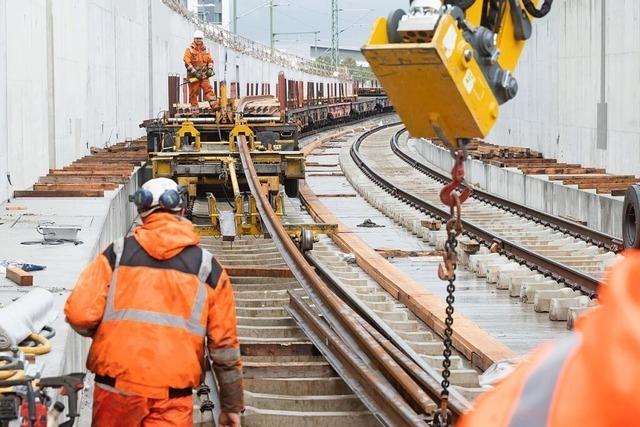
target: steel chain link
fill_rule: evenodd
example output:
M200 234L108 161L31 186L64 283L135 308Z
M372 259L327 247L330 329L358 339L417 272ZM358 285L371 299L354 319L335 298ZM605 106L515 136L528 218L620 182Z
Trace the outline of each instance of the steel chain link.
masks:
M450 369L451 365L453 325L455 282L456 278L455 271L457 259L456 249L458 244L457 237L461 232L460 209L460 205L458 202L457 207L457 213L452 207L451 212L451 218L447 224L447 239L444 246L445 252L443 258L444 261L439 270L439 278L448 281L446 302L447 306L445 310L446 315L445 320L443 360L441 403L441 405L434 415L433 426L438 427L451 426L452 419L450 410L448 408L448 400L450 383L449 379L451 374Z

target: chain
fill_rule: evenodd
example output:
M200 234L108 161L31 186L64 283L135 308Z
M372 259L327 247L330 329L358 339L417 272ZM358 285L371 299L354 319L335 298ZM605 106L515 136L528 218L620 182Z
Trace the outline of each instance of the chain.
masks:
M441 405L434 415L433 423L434 427L442 427L451 425L451 414L448 408L448 401L450 381L449 382L452 350L453 320L455 296L454 298L456 276L455 271L457 259L456 251L457 245L457 236L461 233L462 229L460 215L460 200L458 195L454 192L453 197L456 203L451 209L451 217L446 226L447 234L447 239L444 246L445 252L443 256L443 263L439 266L438 275L440 279L448 282L446 302L447 306L445 311L446 315L445 321L444 340L442 380Z

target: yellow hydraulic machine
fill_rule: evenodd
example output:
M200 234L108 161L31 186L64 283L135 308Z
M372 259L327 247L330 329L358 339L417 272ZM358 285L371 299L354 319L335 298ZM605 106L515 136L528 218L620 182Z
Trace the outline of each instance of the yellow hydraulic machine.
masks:
M412 137L437 138L447 143L455 160L451 173L451 180L440 192L440 201L451 209L451 216L446 225L447 239L444 246L443 261L438 269L438 278L448 283L447 288L440 408L433 414L433 426L451 426L454 418L448 407L449 383L452 348L457 236L462 232L461 205L471 194L471 189L464 186L465 143L471 139L485 137L497 121L499 114L499 106L517 95L518 85L513 73L525 44L532 34L531 19L544 17L551 9L552 0L472 0L412 0L408 13L397 9L386 18L379 18L375 23L372 35L362 51Z
M537 6L533 0L412 0L408 14L400 9L391 13L388 18L380 18L375 22L372 34L362 51L409 132L414 137L439 138L455 149L466 140L485 137L497 121L499 114L499 106L517 95L518 85L513 73L525 44L532 34L532 18L541 18L550 11L552 0L540 0Z

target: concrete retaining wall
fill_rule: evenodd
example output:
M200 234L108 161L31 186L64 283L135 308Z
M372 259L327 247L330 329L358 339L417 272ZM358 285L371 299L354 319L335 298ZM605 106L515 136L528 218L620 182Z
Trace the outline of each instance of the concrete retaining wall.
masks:
M7 47L6 26L0 25L0 201L4 201L7 197L7 190L8 184L6 175L8 168L8 139L7 118L8 114L7 105ZM0 2L0 23L6 22L6 2Z
M21 0L17 1L0 1L0 200L6 200L14 190L26 188L50 168L63 166L87 153L90 146L99 146L143 135L138 123L167 108L167 74L184 73L183 52L190 42L196 26L158 0ZM274 94L278 73L283 70L289 79L303 79L306 75L300 71L267 62L227 48L208 40L207 45L215 57L217 79L239 82L243 95L247 83L270 83ZM311 80L319 82L335 82L333 78L313 76ZM9 185L7 173L13 185Z
M566 186L553 181L549 181L543 176L524 175L516 168L501 168L483 163L477 160L470 160L465 163L466 178L468 182L478 185L482 189L517 203L558 216L568 216L587 221L588 227L622 238L621 226L623 198L596 194L590 190L579 190L574 186ZM411 140L408 145L415 150L430 163L448 174L453 164L450 152L423 140Z
M113 241L125 235L129 230L137 215L134 205L128 201L128 196L134 193L142 179L143 170L139 169L132 177L130 181L111 195L108 208L92 233L92 240L84 243L88 245L87 257L77 263L77 276L83 269L92 260ZM57 321L58 325L57 330L65 335L64 344L60 349L62 357L55 360L60 363L52 365L52 375L57 375L68 372L77 372L86 371L85 364L91 340L72 332L61 316Z
M636 0L556 0L549 16L535 21L533 36L526 47L516 73L520 89L517 97L503 106L497 126L487 139L495 144L525 146L543 152L546 157L555 157L561 161L595 167L605 167L609 173L640 175L640 87L637 83L640 72L640 3ZM606 147L597 148L598 123L597 110L600 101L605 101L608 107L607 136ZM602 44L603 26L603 15L605 42ZM601 58L604 46L604 68ZM607 9L602 13L603 3Z

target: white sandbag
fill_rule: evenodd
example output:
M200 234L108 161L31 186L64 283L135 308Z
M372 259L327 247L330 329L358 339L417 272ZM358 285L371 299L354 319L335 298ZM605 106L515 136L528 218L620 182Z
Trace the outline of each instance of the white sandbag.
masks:
M40 332L44 326L49 325L56 319L57 312L54 308L54 298L52 293L44 289L36 288L27 294L21 297L10 305L0 309L0 350L5 350L19 343L28 337L32 333Z

